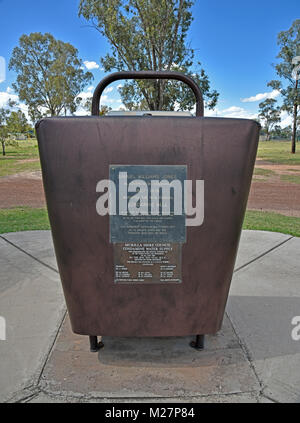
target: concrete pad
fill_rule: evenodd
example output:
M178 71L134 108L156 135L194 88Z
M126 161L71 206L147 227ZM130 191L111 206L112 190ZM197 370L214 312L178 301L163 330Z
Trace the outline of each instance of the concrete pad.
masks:
M300 314L300 239L277 233L258 231L243 231L227 310L230 320L225 317L223 328L218 335L206 337L206 349L200 353L188 347L190 338L104 338L105 348L97 355L89 352L88 337L73 335L67 318L54 348L47 361L48 355L55 338L65 310L50 231L33 231L0 235L0 315L5 317L7 322L7 341L0 341L0 401L6 400L32 402L189 402L300 402L299 382L300 354L300 341L291 340L291 318ZM47 360L41 379L42 368Z
M21 390L37 382L51 346L55 338L64 313L65 307L58 273L42 265L4 240L0 237L0 315L6 319L6 340L0 340L0 402L10 399Z
M51 233L49 230L40 230L36 231L15 232L11 233L1 234L1 237L6 239L17 247L25 251L43 263L57 270L57 265L56 261Z
M231 288L227 311L236 331L247 351L259 378L264 388L263 392L265 396L279 402L300 402L300 341L294 341L291 336L293 327L291 323L293 316L300 316L300 262L299 258L300 238L293 238L282 245L235 273Z
M191 397L214 395L258 392L260 387L247 359L239 345L228 319L225 319L222 331L217 336L207 336L206 349L203 351L196 351L189 346L190 337L148 338L121 338L103 337L105 347L97 354L89 353L88 337L75 335L71 331L69 321L67 317L50 358L45 367L41 380L40 387L48 393L59 395L72 395L84 399L145 398L181 398L185 400Z
M118 403L129 403L133 404L138 403L159 403L163 404L174 403L251 403L264 402L263 398L261 402L257 394L248 393L224 395L217 395L197 397L171 398L129 398L113 398L115 399L109 398L97 399L77 398L73 396L58 396L41 393L26 402L33 403L105 403L109 404ZM266 402L272 402L271 400Z
M241 236L237 257L235 265L235 271L245 265L253 261L254 260L292 237L289 235L273 232L259 231L247 230L243 230Z

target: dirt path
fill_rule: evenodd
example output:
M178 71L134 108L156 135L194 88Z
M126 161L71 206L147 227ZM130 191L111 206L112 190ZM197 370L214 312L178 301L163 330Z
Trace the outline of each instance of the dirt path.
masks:
M284 182L277 182L259 181L253 180L251 187L247 208L251 210L270 211L289 216L300 217L300 184L296 184Z
M27 172L0 178L0 208L11 208L21 206L35 207L36 208L45 206L45 200L41 174L40 170L35 172Z
M281 180L281 175L298 175L300 178L300 166L292 165L275 165L269 162L264 162L257 160L256 169L263 169L272 171L270 175L255 175L252 182L248 204L248 209L256 210L271 211L290 216L295 216L300 217L300 184L286 182ZM0 208L9 208L21 206L36 207L45 207L45 200L40 170L33 172L25 172L18 174L0 178Z
M298 165L274 164L270 162L259 160L257 160L255 168L256 169L255 173L261 172L263 174L254 174L251 187L248 203L248 209L256 210L271 211L290 216L300 217L300 183L296 183L288 181L282 180L286 174L289 177L294 176L300 180L300 166Z

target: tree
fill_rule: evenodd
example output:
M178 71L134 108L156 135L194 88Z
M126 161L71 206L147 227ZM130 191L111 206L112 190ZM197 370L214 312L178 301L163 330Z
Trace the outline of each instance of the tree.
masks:
M274 137L282 139L291 139L292 133L292 127L290 126L283 128L279 125L275 125L272 131L272 135L274 135Z
M78 58L78 50L70 44L56 39L49 33L32 33L29 35L22 35L19 41L19 45L13 49L12 55L9 65L9 69L13 69L17 74L17 78L16 82L13 86L15 90L19 95L20 100L25 102L29 108L29 114L34 120L45 114L57 115L68 112L75 113L79 103L76 97L92 79L92 73L83 71L82 60Z
M130 70L134 71L143 70L152 70L156 71L171 70L179 71L193 77L202 90L207 107L215 108L219 94L215 90L211 90L208 76L202 68L200 62L194 63L194 50L188 46L186 41L188 30L192 21L191 7L194 1L181 0L81 0L79 6L79 16L82 16L107 39L113 52L100 59L106 72L114 70ZM194 96L190 89L181 83L173 81L159 80L147 81L127 82L119 89L124 105L131 110L138 108L148 108L152 110L191 110L195 102ZM195 64L199 69L194 69Z
M4 156L6 155L5 148L6 141L8 137L7 119L9 112L7 109L1 108L0 111L0 139L2 147L2 155Z
M7 127L9 132L14 134L19 133L26 133L29 128L29 127L25 114L20 110L16 111L12 111L6 120Z
M277 43L280 47L280 51L277 57L282 61L274 66L280 79L282 79L287 82L284 86L280 80L272 80L267 84L274 89L279 90L283 98L283 104L282 109L286 111L291 115L293 120L292 143L291 153L295 153L296 149L297 122L298 120L298 109L300 102L300 97L299 76L295 70L295 65L297 65L297 60L300 59L300 19L296 19L289 30L280 32L278 35Z
M6 146L9 145L18 146L18 144L15 140L10 137L10 133L9 120L11 115L9 110L1 107L0 112L0 140L2 147L2 155L5 156L6 154ZM15 103L13 102L8 103L12 105ZM15 113L17 112L12 112ZM27 125L27 120L26 123Z
M92 106L92 98L90 97L91 98L87 98L83 106L86 111L91 112ZM111 112L112 108L106 105L101 105L100 108L99 115L106 115L110 110Z
M275 106L278 102L274 99L266 99L266 100L260 103L259 106L259 115L258 113L259 118L263 121L264 128L266 135L266 139L270 141L270 135L273 128L276 124L280 122L281 118L280 117L280 108L279 106Z

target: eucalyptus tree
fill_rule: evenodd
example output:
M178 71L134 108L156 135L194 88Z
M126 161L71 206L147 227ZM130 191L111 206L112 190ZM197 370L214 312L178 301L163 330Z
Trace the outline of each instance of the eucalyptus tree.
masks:
M299 124L299 115L300 93L299 79L300 75L298 70L300 62L300 19L296 19L288 31L283 31L278 34L277 44L281 47L277 57L281 61L275 65L276 72L280 79L281 80L272 80L267 84L273 88L280 91L283 99L283 104L282 109L288 112L288 113L292 118L292 145L291 152L295 153L296 149L297 127Z
M38 32L27 35L22 35L19 40L19 45L14 48L12 54L9 64L9 69L14 70L18 75L13 87L18 94L20 99L28 106L30 115L34 120L44 114L50 114L51 116L75 112L79 104L78 95L91 80L93 77L90 72L85 72L82 61L78 56L78 50L70 44L56 39L49 33L42 34Z
M195 61L194 51L187 41L188 33L193 19L191 9L193 1L183 0L81 0L79 6L79 16L83 16L110 44L111 51L101 58L101 62L106 72L126 70L137 71L143 70L166 71L172 70L182 72L193 77L202 90L207 107L214 108L218 99L218 93L211 89L209 79L200 62ZM152 110L192 110L195 101L193 94L190 89L181 83L162 80L145 81L127 82L119 89L123 104L131 110L146 107Z
M259 106L259 113L258 115L263 124L263 128L265 131L267 140L270 140L270 136L273 128L274 128L276 124L280 122L281 119L280 114L280 108L277 104L277 101L274 99L266 99L266 100L260 103Z

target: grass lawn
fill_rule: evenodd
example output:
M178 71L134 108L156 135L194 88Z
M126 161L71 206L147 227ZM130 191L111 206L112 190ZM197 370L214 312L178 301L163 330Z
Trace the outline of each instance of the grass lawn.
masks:
M288 175L281 175L280 178L282 181L293 183L300 184L300 175L290 175L286 174Z
M44 208L37 209L35 208L20 208L8 209L0 209L0 233L33 230L46 230L50 228L47 212ZM274 213L255 211L247 211L244 222L243 227L245 229L261 230L279 232L300 237L300 218L293 217L289 217Z
M291 148L291 141L260 141L259 143L257 157L263 160L269 161L275 164L285 164L300 165L300 142L296 142L296 154L290 154Z
M18 146L6 146L6 156L0 155L0 177L18 173L26 171L34 171L40 169L40 164L37 143L36 139L32 139L24 141L18 141Z
M17 207L19 208L7 209L0 209L0 233L34 230L41 230L50 229L47 211L43 208L39 208Z
M0 155L0 177L26 171L34 171L40 169L39 157L36 138L24 141L18 141L18 147L14 146L6 146L6 156ZM300 143L297 143L296 148L296 154L294 155L290 153L291 145L291 141L260 141L258 149L258 158L264 160L274 163L283 164L300 165ZM263 175L267 176L271 175L272 171L265 169L255 169L254 175Z
M247 210L246 213L243 225L243 229L259 230L268 231L279 232L299 237L300 235L300 217L292 217L286 216L276 213L259 211Z
M254 168L254 176L256 175L265 176L269 176L273 174L275 174L275 172L269 169L259 168Z

